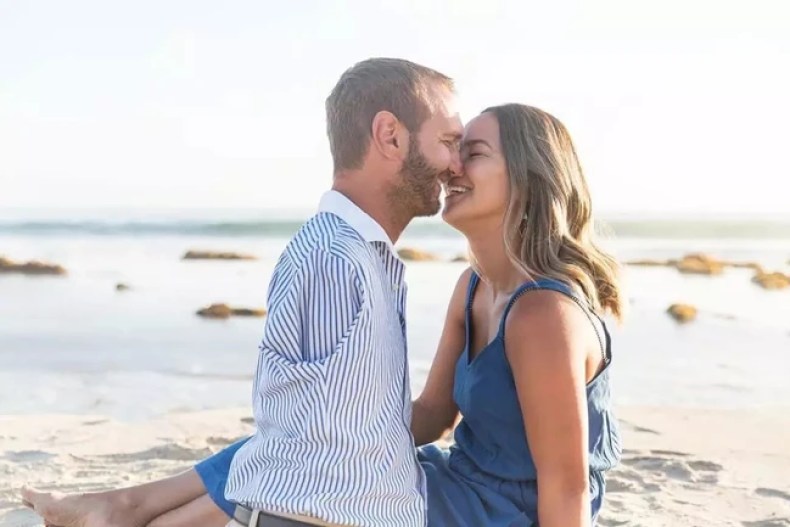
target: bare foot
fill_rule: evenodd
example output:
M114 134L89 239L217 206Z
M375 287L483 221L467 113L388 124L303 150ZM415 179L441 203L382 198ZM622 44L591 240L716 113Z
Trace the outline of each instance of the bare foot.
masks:
M134 506L121 498L118 494L110 492L103 493L75 494L50 493L40 492L28 487L24 487L21 492L24 504L42 517L48 526L56 527L141 527L134 519Z

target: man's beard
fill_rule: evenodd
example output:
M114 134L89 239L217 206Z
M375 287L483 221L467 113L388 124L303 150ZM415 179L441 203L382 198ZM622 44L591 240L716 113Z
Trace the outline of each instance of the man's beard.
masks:
M408 154L400 172L401 180L392 190L390 194L393 207L411 217L432 216L438 213L440 208L440 202L436 193L436 186L443 174L449 174L449 169L444 171L433 167L420 150L414 134L410 138Z

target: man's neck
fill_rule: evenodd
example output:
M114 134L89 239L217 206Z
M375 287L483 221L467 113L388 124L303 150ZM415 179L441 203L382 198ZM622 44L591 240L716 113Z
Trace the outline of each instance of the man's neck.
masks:
M362 188L353 182L342 179L336 178L331 189L342 194L380 225L394 245L411 219L398 218L388 201L388 194L385 188L378 189Z

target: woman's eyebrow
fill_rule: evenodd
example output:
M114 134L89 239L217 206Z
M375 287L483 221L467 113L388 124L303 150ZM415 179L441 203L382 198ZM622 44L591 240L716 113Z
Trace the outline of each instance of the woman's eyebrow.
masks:
M490 149L491 148L490 144L486 141L482 139L471 139L463 142L463 147L465 148L469 148L477 144L481 144L489 148Z

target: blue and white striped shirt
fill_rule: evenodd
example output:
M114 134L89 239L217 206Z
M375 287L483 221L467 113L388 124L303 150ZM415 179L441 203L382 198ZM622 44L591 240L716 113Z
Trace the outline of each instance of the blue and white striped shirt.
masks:
M308 221L288 244L274 271L268 294L269 313L263 335L253 393L253 406L257 429L253 437L235 454L225 494L229 500L262 510L308 515L342 525L410 527L426 525L425 477L418 462L410 429L411 403L406 343L404 264L398 259L383 228L343 195L332 190L323 196L318 214Z

